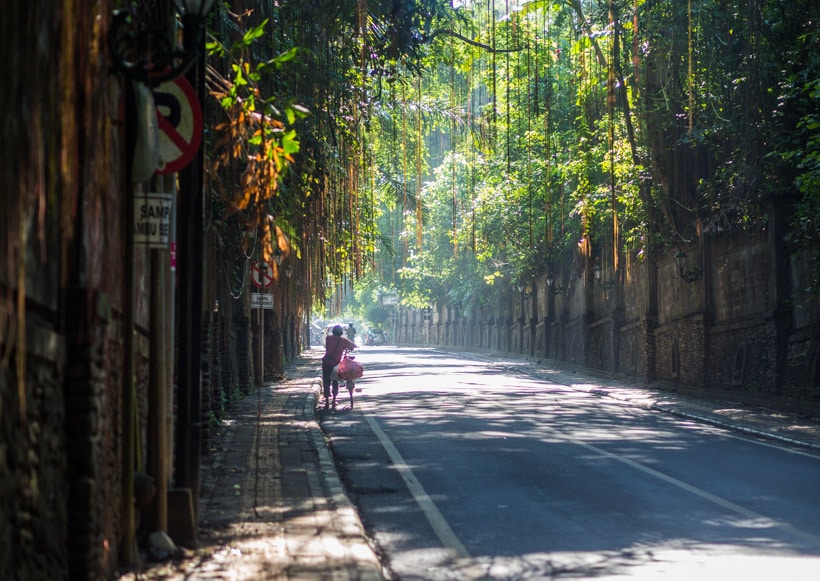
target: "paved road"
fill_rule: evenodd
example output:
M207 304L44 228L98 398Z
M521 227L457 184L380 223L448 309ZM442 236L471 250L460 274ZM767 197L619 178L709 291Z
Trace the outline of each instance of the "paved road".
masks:
M324 413L321 419L346 487L389 568L398 579L789 579L820 579L820 451L747 435L607 397L606 385L593 390L551 381L547 375L421 349L361 349L358 358L366 367L355 409Z

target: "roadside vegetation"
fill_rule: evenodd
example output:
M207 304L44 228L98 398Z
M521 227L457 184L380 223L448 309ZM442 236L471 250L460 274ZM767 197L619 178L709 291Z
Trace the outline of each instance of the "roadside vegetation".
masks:
M291 292L306 310L345 312L362 320L384 325L390 313L382 297L397 294L403 305L422 308L437 301L489 303L505 285L527 285L539 275L572 259L573 252L593 253L617 273L625 256L638 260L654 247L675 245L706 236L752 234L766 228L765 209L773 199L792 199L794 210L789 244L816 264L813 290L820 270L820 92L818 4L810 0L705 2L700 0L444 0L304 2L252 2L253 8L237 14L225 3L212 19L208 85L218 109L212 108L208 148L213 220L218 223L225 260L234 265L230 293L241 287L245 263L257 253L268 259L277 246L298 260L299 289Z

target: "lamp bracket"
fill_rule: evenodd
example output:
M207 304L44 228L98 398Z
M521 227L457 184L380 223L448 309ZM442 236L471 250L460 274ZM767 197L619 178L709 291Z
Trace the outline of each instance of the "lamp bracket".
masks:
M108 34L109 50L114 68L128 77L153 87L186 73L199 57L199 46L204 30L204 21L199 15L185 14L180 15L184 33L183 46L177 45L172 35L166 30L148 28L138 23L130 10L122 9L114 11Z
M605 281L601 281L599 278L598 283L599 287L603 290L611 290L615 285L615 281L611 279Z
M681 279L688 283L692 283L698 280L701 275L700 269L686 269L686 253L681 250L676 253L674 257L674 261Z
M603 271L602 267L598 263L592 267L594 278L598 284L601 289L606 291L612 289L615 285L614 279L602 280Z
M700 278L700 270L692 270L686 271L680 270L679 273L680 277L687 283L692 283L696 281Z

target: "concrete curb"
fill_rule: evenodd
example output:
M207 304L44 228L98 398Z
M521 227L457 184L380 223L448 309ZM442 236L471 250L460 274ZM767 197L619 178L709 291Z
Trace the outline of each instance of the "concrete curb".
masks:
M346 560L355 563L361 573L355 577L364 581L385 579L389 578L367 536L357 511L347 495L331 455L329 446L317 418L317 389L311 389L305 403L305 416L311 417L310 430L318 454L321 476L329 497L336 509L337 529L341 531L344 538L348 539Z

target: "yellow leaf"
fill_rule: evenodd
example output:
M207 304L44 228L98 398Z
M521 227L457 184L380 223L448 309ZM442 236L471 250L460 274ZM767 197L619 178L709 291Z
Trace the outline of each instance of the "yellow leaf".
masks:
M243 190L244 195L238 200L237 199L236 205L241 211L247 208L251 198L250 190Z

